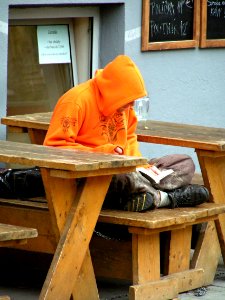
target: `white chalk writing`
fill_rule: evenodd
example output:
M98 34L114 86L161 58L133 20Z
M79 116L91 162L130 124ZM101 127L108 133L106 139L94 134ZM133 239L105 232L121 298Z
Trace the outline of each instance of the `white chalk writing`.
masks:
M184 10L184 7L193 8L193 0L187 0L169 1L166 0L162 1L151 1L150 5L151 13L152 16L157 15L168 15L173 16L177 14L183 14Z
M192 34L193 14L193 4L194 4L193 0L180 0L176 1L172 0L167 0L159 1L155 0L150 2L150 37L154 39L155 38L159 38L167 36L171 38L180 37L184 40L188 35L189 39Z
M177 36L177 35L185 37L187 35L188 21L180 21L180 23L178 24L174 24L170 22L158 23L157 23L154 21L150 21L150 27L151 37L154 37L158 35L164 35L164 36L168 35Z

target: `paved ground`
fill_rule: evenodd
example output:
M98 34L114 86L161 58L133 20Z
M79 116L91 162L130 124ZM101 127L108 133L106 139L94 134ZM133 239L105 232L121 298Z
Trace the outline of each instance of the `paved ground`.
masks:
M180 294L179 297L180 300L225 300L225 270L223 267L223 275L220 279L216 279L213 285L200 289L186 293ZM36 288L22 286L12 287L0 287L0 295L9 295L11 298L11 300L38 300L40 289ZM128 300L128 286L126 285L122 286L118 284L112 283L104 283L99 283L100 297L101 300Z
M18 256L13 252L8 256L1 252L2 248L0 252L0 257L4 257L4 260L0 260L0 295L7 295L11 297L11 300L38 300L38 298L43 281L46 275L46 268L48 267L51 257L42 256L38 256L34 265L33 264L33 257L28 253L26 253L26 259L20 258L18 263ZM217 270L217 273L213 285L178 295L180 300L225 300L225 268L221 262ZM129 285L124 283L98 281L98 286L101 300L128 300L128 293Z
M212 300L224 300L225 298L225 268L222 264L218 266L217 271L213 285L212 285L205 287L186 293L179 295L180 299L185 300Z

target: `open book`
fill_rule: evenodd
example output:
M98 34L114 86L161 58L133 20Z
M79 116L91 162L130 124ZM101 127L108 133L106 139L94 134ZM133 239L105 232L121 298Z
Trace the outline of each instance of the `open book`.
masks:
M174 172L172 169L160 170L155 166L154 165L148 168L141 167L137 168L137 172L138 170L142 175L148 179L152 179L157 183L159 183L161 179L162 179Z

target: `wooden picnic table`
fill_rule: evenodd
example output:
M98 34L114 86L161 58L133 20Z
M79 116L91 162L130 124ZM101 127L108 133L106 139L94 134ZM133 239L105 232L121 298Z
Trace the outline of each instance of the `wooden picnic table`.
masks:
M0 162L22 164L26 166L36 166L40 167L45 189L53 229L58 243L54 257L42 290L39 299L70 299L71 294L77 297L81 290L85 295L84 299L98 299L98 293L89 252L89 244L108 188L113 174L123 173L135 171L137 166L142 165L146 163L146 159L138 157L133 157L114 155L102 153L96 153L63 149L33 144L11 142L9 141L0 141ZM75 178L86 178L82 186L77 187ZM77 280L78 274L82 267L82 271L83 278Z
M139 121L137 131L138 141L143 142L191 148L195 149L199 162L205 186L210 190L212 197L211 201L218 203L225 203L225 128L216 128L186 124L148 120L148 121ZM23 132L28 132L32 143L42 144L50 123L52 112L38 113L5 117L1 119L1 123L7 125L10 131ZM220 247L211 244L212 237L215 236L215 230L207 227L204 233L204 237L199 251L205 247L210 248L213 253L213 259L206 255L202 255L202 260L196 260L196 266L208 265L208 270L205 270L211 274L216 272L217 265L222 251L223 259L225 262L225 214L219 216L219 220L215 222L220 245Z

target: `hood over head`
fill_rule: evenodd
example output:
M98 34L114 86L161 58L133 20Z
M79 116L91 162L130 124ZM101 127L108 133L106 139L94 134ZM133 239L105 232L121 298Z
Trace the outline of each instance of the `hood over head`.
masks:
M114 113L116 110L125 105L147 95L143 78L140 72L135 64L128 56L124 55L119 55L112 61L106 65L104 69L98 70L97 71L94 79L97 85L99 92L98 106L103 115L108 116Z

